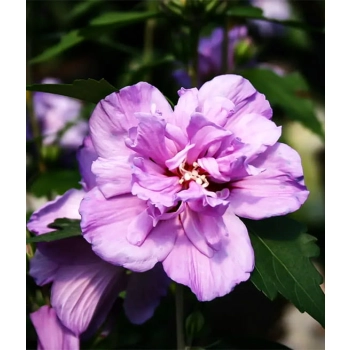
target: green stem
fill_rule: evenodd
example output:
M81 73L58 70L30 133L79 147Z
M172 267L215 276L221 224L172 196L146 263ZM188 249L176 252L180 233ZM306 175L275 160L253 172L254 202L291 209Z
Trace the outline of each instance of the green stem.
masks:
M183 285L179 284L176 284L175 296L176 310L176 322L177 344L177 349L180 350L184 350L185 348L184 331L183 327L184 321L183 312L184 306L183 289Z
M188 73L191 79L192 87L199 87L198 72L198 53L199 33L200 33L198 28L194 25L190 28L189 38L191 50L191 56L189 62L188 69Z
M153 56L154 38L154 33L156 25L156 20L152 18L146 21L145 27L144 46L143 59L143 63L147 65L151 62ZM148 0L148 4L147 6L149 10L153 10L155 5L156 5L156 1ZM144 78L146 82L151 80L151 75L149 69L147 73Z
M229 37L229 31L228 22L226 19L224 27L224 31L222 47L222 55L221 59L222 67L222 72L223 74L227 74L228 72L228 55Z
M32 131L32 137L33 137L37 155L37 160L39 172L45 172L46 168L44 160L42 156L41 147L42 149L42 140L40 128L38 120L34 114L33 103L32 92L27 92L27 111L29 119L31 131ZM26 84L31 84L32 82L31 66L27 63L26 76ZM31 44L30 40L27 44L27 60L29 61L31 57ZM31 14L29 7L27 16Z

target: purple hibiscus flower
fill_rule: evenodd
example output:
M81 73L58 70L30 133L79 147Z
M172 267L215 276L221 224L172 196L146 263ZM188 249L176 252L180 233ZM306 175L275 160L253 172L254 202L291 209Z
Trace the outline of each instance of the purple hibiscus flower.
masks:
M288 146L277 142L282 130L270 120L272 113L269 102L243 77L236 75L221 75L206 83L199 89L180 89L179 100L173 111L165 98L157 88L145 82L123 88L117 93L113 93L98 103L89 121L92 142L98 155L91 168L96 177L97 186L85 194L79 210L82 217L81 226L85 238L100 257L109 263L139 272L147 271L160 261L168 276L176 282L189 286L200 301L208 301L228 293L239 283L248 279L254 267L254 254L246 227L238 217L260 219L296 211L305 202L309 193L304 184L301 162L298 153Z
M223 28L215 28L209 36L200 38L198 49L198 69L199 85L201 85L209 78L222 73L222 46L225 34ZM238 26L231 29L228 33L228 49L227 51L228 55L227 59L228 65L228 70L231 71L234 67L234 50L237 44L242 40L247 38L247 28L244 26ZM186 87L191 87L191 80L185 69L178 69L174 72L174 76L181 86Z
M91 246L81 236L63 240L38 244L34 257L30 261L30 274L39 286L52 283L51 292L51 303L61 323L77 336L81 335L88 336L96 331L106 318L120 292L125 290L124 310L130 321L136 324L141 324L151 317L159 303L161 296L165 295L170 282L160 263L145 273L135 273L127 274L125 269L108 263L100 258L92 251ZM27 225L29 230L37 234L44 234L55 230L47 226L58 218L80 219L78 208L86 190L92 190L95 184L95 176L89 171L92 161L97 158L89 136L84 140L84 146L78 152L79 167L83 169L82 176L83 190L72 189L48 203L37 211L33 213Z
M75 336L70 330L63 326L57 317L54 309L50 308L49 306L45 305L40 308L36 311L30 315L31 320L36 330L38 337L38 341L37 350L79 350L79 343L80 345L79 337Z
M285 20L290 19L291 13L291 8L288 0L251 0L252 6L261 8L263 11L263 16L273 19L281 20ZM283 33L284 28L282 25L266 21L258 20L252 20L252 22L258 29L261 35L265 36L265 37Z
M33 107L34 113L40 124L42 133L44 137L43 143L47 145L58 141L62 148L71 149L76 149L81 145L83 140L87 133L88 127L87 122L79 119L82 106L81 102L75 99L64 96L49 93L37 92L33 94ZM40 83L45 84L57 84L61 81L51 78L46 78ZM58 140L58 133L66 127L68 123L75 123L67 129Z

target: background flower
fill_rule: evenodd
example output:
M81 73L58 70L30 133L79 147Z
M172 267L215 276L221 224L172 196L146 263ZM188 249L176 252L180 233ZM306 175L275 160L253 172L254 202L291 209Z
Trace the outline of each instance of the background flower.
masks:
M82 103L75 99L68 97L49 93L35 92L33 95L33 111L41 127L41 131L44 138L43 142L47 145L57 142L62 148L77 149L82 143L83 139L87 133L88 127L86 121L80 119L80 115L82 108ZM41 81L42 84L59 84L61 80L50 78L46 78ZM58 133L68 126L69 128L60 136ZM73 124L69 126L69 122Z
M251 3L253 6L261 8L263 11L263 16L268 18L280 20L285 20L290 19L291 15L291 7L288 0L251 0ZM276 23L266 21L258 20L252 20L251 22L256 26L259 32L263 36L268 37L274 35L280 35L285 29L283 26Z

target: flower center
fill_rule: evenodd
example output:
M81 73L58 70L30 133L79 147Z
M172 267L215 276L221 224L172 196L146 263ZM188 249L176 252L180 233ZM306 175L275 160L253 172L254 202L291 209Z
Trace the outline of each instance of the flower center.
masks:
M180 184L193 180L198 184L205 188L209 186L209 183L207 179L205 174L200 174L201 170L202 170L197 162L194 162L191 167L190 165L190 171L185 168L186 164L184 161L179 167L179 171L182 176L179 181Z

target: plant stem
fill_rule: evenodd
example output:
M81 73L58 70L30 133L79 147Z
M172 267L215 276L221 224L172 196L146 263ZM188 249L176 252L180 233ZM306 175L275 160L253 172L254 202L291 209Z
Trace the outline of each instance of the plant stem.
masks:
M185 348L184 332L183 325L184 320L183 313L184 306L183 291L183 285L179 284L176 284L175 296L176 310L176 322L177 344L177 349L180 350L184 350Z
M198 87L199 89L198 72L198 53L199 33L199 29L193 24L191 25L189 37L190 41L190 46L192 49L190 60L189 59L188 73L191 78L192 87Z
M156 20L152 18L151 18L146 21L145 28L144 41L143 62L143 63L147 65L148 64L152 61L153 56L154 40L154 33L156 25ZM156 3L155 1L149 0L147 6L148 10L154 10ZM144 78L146 82L151 80L151 73L149 69Z
M46 168L44 160L42 156L41 150L42 146L42 140L40 128L39 123L37 119L34 114L33 101L33 96L32 92L27 92L26 104L27 106L27 113L29 121L33 139L34 139L34 144L36 149L37 163L38 169L40 173L45 172ZM28 85L32 83L31 67L27 62L26 76L26 84ZM29 41L26 48L27 50L26 55L27 53L27 61L31 59L31 42ZM27 9L27 17L31 15L31 11L29 7Z
M229 31L228 22L229 21L225 20L224 31L223 35L222 52L222 58L221 56L222 62L222 74L227 74L229 69L228 56L229 36Z

